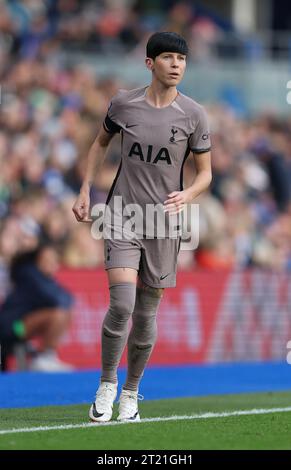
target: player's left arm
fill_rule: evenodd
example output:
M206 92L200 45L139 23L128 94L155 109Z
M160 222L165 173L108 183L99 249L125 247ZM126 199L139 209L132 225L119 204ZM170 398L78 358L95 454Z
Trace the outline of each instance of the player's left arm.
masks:
M184 208L185 204L190 203L200 194L206 190L209 186L212 180L211 159L211 151L206 151L208 152L198 153L192 152L194 160L196 171L196 176L194 181L192 185L186 189L181 191L175 191L168 195L168 199L164 202L165 211L173 214L181 212Z

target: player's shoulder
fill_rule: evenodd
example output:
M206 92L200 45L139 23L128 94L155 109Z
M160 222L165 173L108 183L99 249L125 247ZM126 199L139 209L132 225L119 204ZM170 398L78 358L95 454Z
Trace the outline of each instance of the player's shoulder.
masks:
M179 104L187 115L196 117L200 115L205 113L205 109L203 105L199 103L192 98L180 92L179 93Z
M125 103L129 103L131 101L144 95L145 89L145 87L141 87L129 90L123 89L118 89L116 93L112 99L115 103L120 105Z

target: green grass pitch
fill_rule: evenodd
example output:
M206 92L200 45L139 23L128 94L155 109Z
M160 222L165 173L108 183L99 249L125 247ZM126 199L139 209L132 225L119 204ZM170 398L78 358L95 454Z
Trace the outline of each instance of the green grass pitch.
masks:
M87 418L89 405L63 406L53 406L18 409L0 409L0 449L13 450L59 449L70 450L74 449L131 450L168 450L229 449L291 449L291 391L282 393L263 393L213 396L140 402L140 411L142 419L149 418L164 418L174 416L194 416L194 419L177 419L113 425L96 424L81 428L77 426L90 422ZM230 412L261 409L261 414L249 414L242 415L206 417L196 418L199 414ZM7 433L8 430L47 427L57 427L64 426L76 426L72 429L57 429ZM282 408L283 412L264 412L272 408ZM115 404L113 419L113 424L117 414L117 404Z

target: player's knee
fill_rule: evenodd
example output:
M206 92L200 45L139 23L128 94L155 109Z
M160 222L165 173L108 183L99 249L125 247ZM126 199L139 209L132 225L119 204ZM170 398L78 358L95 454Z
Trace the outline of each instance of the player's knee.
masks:
M132 331L130 339L132 343L136 345L141 348L145 348L148 346L153 346L155 343L158 335L158 331L156 319L153 317L150 319L143 317L134 322Z
M107 314L108 320L113 324L118 325L116 326L121 325L127 322L132 314L134 309L134 305L131 303L121 303L117 305L115 304L110 304L110 306L109 310Z
M127 329L128 321L134 309L135 301L135 288L125 289L117 288L121 286L113 286L117 289L110 288L110 306L108 311L104 319L103 326L103 331L105 336L110 337L121 337Z
M134 303L133 299L128 299L128 301L125 300L121 301L116 305L116 304L112 307L111 308L113 311L115 316L118 317L125 318L129 318L133 312L135 303Z
M113 332L116 332L123 331L127 326L130 315L129 311L125 311L121 312L119 311L115 311L110 309L106 315L105 319L104 320L104 327Z
M142 334L140 337L140 335L133 337L130 338L129 345L137 350L145 350L143 351L149 350L153 348L156 342L157 336L154 332L153 334L149 336L149 335L143 337Z
M104 319L103 326L103 332L104 336L112 338L119 338L123 336L127 330L128 321L130 316L129 310L128 312L122 311L124 312L113 311L110 309L107 313Z
M133 313L135 304L136 294L136 285L132 283L124 283L126 284L114 285L110 287L110 310L115 317L129 318L129 316Z

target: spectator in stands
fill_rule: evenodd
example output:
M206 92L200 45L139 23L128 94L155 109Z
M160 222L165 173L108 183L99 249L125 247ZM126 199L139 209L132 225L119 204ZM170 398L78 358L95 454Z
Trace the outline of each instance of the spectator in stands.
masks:
M70 321L70 310L73 302L72 295L54 279L54 275L59 266L57 249L49 243L40 243L36 249L16 255L12 261L10 271L12 284L12 288L6 297L0 309L0 340L2 347L7 348L17 342L25 342L33 338L39 338L41 343L39 352L30 365L31 370L52 372L73 370L71 366L63 362L58 358L56 350L63 334L68 328Z

